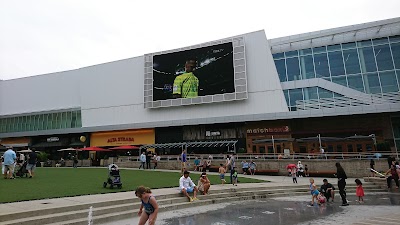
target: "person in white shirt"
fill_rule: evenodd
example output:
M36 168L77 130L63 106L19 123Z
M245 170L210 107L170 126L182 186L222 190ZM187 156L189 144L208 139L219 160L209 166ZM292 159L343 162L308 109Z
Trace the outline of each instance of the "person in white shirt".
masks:
M141 164L139 168L140 170L142 166L144 170L145 169L146 159L146 157L145 152L142 152L142 155L141 153L140 157Z
M184 171L184 172L183 176L179 179L179 188L181 192L182 193L188 198L190 202L193 202L194 200L198 200L196 196L197 196L198 189L189 176L189 171ZM192 197L190 197L189 193L194 193L193 195L193 199Z

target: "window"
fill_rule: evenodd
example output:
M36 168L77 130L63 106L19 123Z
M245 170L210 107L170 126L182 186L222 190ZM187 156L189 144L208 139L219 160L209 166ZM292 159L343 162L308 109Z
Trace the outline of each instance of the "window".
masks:
M313 63L313 59L311 55L307 55L309 56L301 56L300 58L300 62L301 72L303 79L306 79L315 78L314 67Z
M326 53L323 53L319 54L314 54L314 58L316 75L317 79L319 77L329 77L329 71L327 55Z
M318 87L318 91L320 99L321 98L333 98L333 94L332 92L325 89L321 88Z
M372 44L371 40L366 40L362 41L358 41L357 44L358 47L367 47L372 45Z
M343 152L343 148L342 145L337 145L336 147L336 151L339 152Z
M365 48L360 48L359 50L359 54L361 66L361 69L363 73L368 72L374 72L377 70L376 67L375 59L372 47L367 47Z
M286 61L287 69L287 73L288 81L299 80L300 80L300 74L299 61L298 57L294 57L292 58L287 58Z
M381 83L382 87L382 91L383 93L390 92L396 92L399 90L396 78L396 75L394 71L389 71L387 72L383 72L379 73Z
M347 151L349 152L353 152L353 145L352 144L348 144L347 147Z
M273 55L274 60L275 59L279 59L284 58L284 53L276 53L274 54Z
M335 44L337 45L331 45L327 46L327 51L336 51L341 50L341 45L339 44Z
M346 76L342 76L338 77L332 77L332 82L336 83L343 86L347 87L347 83Z
M302 88L301 90L301 88L299 89L295 89L289 90L290 101L290 105L293 112L294 111L296 110L296 101L299 100L303 100Z
M360 69L359 59L358 54L356 49L350 49L352 50L347 50L343 51L343 54L346 71L347 74L356 74L361 72Z
M359 75L349 75L348 78L348 87L359 91L364 92L364 87L362 78L361 74L357 74Z
M286 76L286 70L285 63L285 59L281 59L279 60L275 60L275 64L278 74L280 81L283 82L287 81Z
M344 50L345 49L349 49L356 48L356 43L354 42L348 42L350 43L346 43L342 44L342 49Z
M391 42L392 43L396 42L400 42L400 35L395 35L397 36L393 36L389 37L389 38Z
M318 99L317 87L308 87L303 89L304 93L304 100Z
M345 75L343 60L342 53L341 51L337 51L335 52L330 52L328 53L329 61L331 76Z
M298 56L298 51L297 50L293 51L285 52L285 56L288 57Z
M380 85L378 75L377 73L373 73L369 74L365 74L363 75L365 84L366 93L372 94L381 93Z
M378 69L380 71L390 70L394 69L393 67L393 63L390 50L389 45L380 45L382 46L378 46L374 47L375 53Z
M393 56L395 67L396 69L400 69L400 42L398 43L392 43L391 46Z
M381 38L373 39L372 41L374 45L388 44L388 38L386 37Z
M312 52L311 48L307 48L309 49L305 49L299 50L299 52L301 56L305 55L309 55L313 53Z

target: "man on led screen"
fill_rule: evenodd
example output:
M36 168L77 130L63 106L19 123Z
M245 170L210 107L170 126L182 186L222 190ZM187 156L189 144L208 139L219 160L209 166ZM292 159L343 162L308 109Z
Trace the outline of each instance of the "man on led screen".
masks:
M198 96L198 92L199 82L198 78L193 74L197 64L197 61L194 59L187 59L185 65L185 73L182 74L176 77L174 81L173 88L173 94L174 98L193 98Z

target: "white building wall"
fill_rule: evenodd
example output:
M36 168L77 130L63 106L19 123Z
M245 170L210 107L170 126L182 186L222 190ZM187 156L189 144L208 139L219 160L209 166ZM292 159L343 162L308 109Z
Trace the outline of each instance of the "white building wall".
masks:
M4 80L0 82L0 116L5 115L11 115L35 112L48 111L80 107L80 91L79 70L73 70L69 71L49 74L10 80Z
M152 109L144 109L143 102L143 69L144 61L143 56L80 69L82 76L82 87L93 87L81 89L83 127L90 127L121 124L130 124L154 122L166 123L170 121L169 125L185 125L184 120L191 120L191 123L211 123L224 122L224 116L239 116L265 113L284 112L288 111L286 103L264 31L245 34L248 86L249 96L247 100L186 106ZM243 122L242 118L237 120Z

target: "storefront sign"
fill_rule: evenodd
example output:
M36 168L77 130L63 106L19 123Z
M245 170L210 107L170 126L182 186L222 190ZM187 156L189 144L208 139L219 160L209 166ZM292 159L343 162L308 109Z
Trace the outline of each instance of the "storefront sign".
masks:
M124 142L134 142L134 138L132 137L112 137L114 138L109 138L107 141L107 143Z
M267 128L261 128L247 129L247 134L257 134L274 133L285 133L289 132L289 126L282 126L284 127Z
M221 132L219 131L206 131L206 137L216 136L220 136L221 134Z
M58 142L60 140L59 137L49 137L48 139L47 137L47 142Z
M141 129L139 130L114 131L92 133L90 139L90 146L113 146L132 145L155 144L155 133L154 129Z

